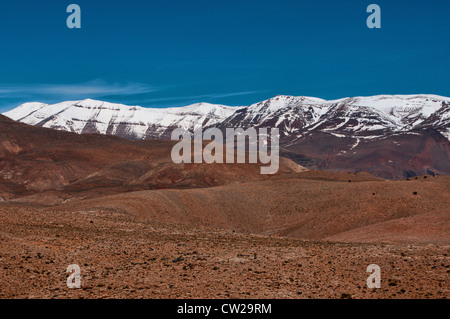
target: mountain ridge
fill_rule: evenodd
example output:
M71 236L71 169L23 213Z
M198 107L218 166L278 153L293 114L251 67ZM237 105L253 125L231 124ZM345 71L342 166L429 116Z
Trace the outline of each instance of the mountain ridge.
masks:
M80 133L90 130L97 130L97 133L119 135L111 126L127 123L134 126L147 126L147 131L135 127L123 133L124 137L134 139L167 138L167 133L163 128L181 127L191 130L203 127L219 125L223 123L246 126L252 125L271 124L281 129L282 135L289 135L297 130L304 128L315 129L314 125L318 125L331 116L330 112L340 112L343 106L347 106L353 114L363 111L369 116L378 115L380 125L395 131L400 131L417 127L442 108L446 108L438 118L445 121L445 129L441 133L449 140L450 134L448 128L450 120L450 98L428 94L417 95L378 95L366 97L348 97L329 101L313 97L281 95L247 106L228 106L201 102L182 107L170 108L146 108L139 106L131 106L89 99L63 102L52 105L38 102L25 103L14 109L3 114L14 120L33 125L41 126ZM293 111L303 112L303 122L297 120ZM147 132L153 130L156 134L148 136ZM243 112L247 113L245 117L241 119ZM282 117L273 121L275 116Z

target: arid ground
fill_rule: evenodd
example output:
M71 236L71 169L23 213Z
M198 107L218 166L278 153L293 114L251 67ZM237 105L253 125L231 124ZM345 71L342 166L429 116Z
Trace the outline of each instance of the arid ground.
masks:
M327 181L295 178L283 181L278 194L272 194L275 186L262 182L195 190L168 190L144 191L88 200L61 206L37 209L21 203L5 203L0 206L0 262L0 298L449 298L450 252L448 201L449 177L437 177L433 180L353 182ZM370 263L381 266L381 289L366 288L366 268ZM71 263L81 266L82 289L68 289L66 269ZM317 211L302 210L302 205L310 205L315 199ZM225 205L225 199L234 203L219 209L209 204ZM371 197L365 208L360 197ZM258 206L259 197L266 198L265 205ZM329 194L322 200L317 189ZM394 189L397 193L396 202L391 201ZM303 200L306 191L313 199ZM373 189L376 194L361 195ZM298 205L297 212L292 205Z
M133 142L114 137L66 133L24 125L0 117L0 298L450 298L450 176L425 176L395 181L382 180L366 173L309 171L287 159L281 158L279 173L273 176L259 175L259 164L175 165L170 160L171 142L153 141ZM366 287L367 267L372 263L381 267L381 289ZM77 264L81 269L81 289L67 288L67 266Z

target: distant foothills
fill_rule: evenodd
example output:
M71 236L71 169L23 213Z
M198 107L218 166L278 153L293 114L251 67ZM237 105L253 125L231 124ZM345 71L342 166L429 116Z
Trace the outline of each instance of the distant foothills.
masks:
M204 103L200 103L178 108L147 108L117 104L93 100L70 101L51 105L40 103L26 103L3 114L13 120L36 126L83 134L98 134L113 135L132 140L170 139L172 131L178 127L191 131L201 128L205 129L213 127L223 130L227 128L278 128L280 133L280 155L289 158L306 168L356 173L364 171L385 179L400 179L423 175L450 174L450 98L434 95L421 94L416 95L383 95L347 98L329 101L311 97L278 96L249 106L234 107Z

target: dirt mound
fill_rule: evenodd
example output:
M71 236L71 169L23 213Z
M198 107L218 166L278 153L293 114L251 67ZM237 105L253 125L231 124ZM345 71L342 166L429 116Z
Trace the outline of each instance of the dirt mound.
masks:
M342 233L338 235L326 238L326 240L334 241L349 242L417 242L433 244L440 243L450 244L450 212L448 211L431 212L409 217L400 218L368 226Z

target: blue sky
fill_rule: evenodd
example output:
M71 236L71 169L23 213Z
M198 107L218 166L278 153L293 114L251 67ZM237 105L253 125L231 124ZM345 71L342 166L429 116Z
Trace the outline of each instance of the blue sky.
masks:
M96 0L56 0L34 1L0 1L0 113L27 101L54 102L91 98L147 107L181 106L197 102L206 102L233 105L248 105L280 94L313 96L328 99L362 95L427 93L450 96L450 2L439 0L416 1L346 0L337 1L315 0L271 0L226 0L191 1L157 0L140 1ZM381 6L382 13L382 29L368 29L366 7L373 2ZM66 7L72 3L80 5L82 12L82 29L68 29Z

